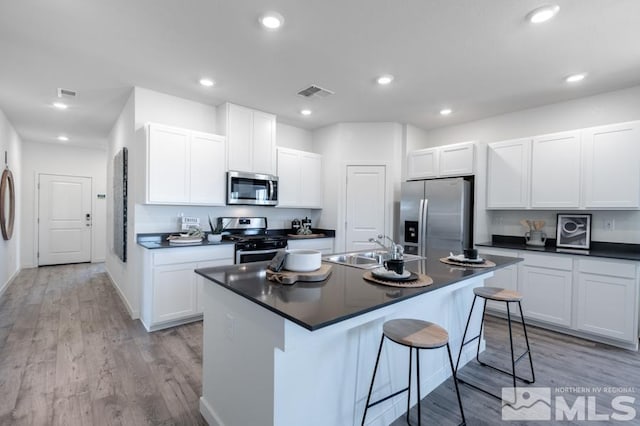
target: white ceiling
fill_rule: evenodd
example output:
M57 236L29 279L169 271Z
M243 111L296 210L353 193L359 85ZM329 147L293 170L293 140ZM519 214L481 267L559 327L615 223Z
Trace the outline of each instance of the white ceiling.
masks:
M640 0L557 0L561 10L553 21L535 26L524 21L526 14L546 1L518 0L187 0L82 0L3 1L0 10L0 106L25 141L54 142L57 134L68 134L73 143L102 146L133 85L213 105L229 101L275 113L282 122L309 129L337 122L366 121L399 121L429 129L640 84ZM285 25L277 32L262 31L257 22L259 14L272 9L285 16ZM57 86L78 91L78 96L66 112L53 109ZM335 92L335 96L310 101L295 94L312 82ZM563 80L568 74L585 71L590 74L583 82L569 87ZM389 87L376 86L374 78L388 72L396 77ZM211 76L218 84L209 90L198 85L200 76ZM454 109L454 113L444 118L437 112L446 105ZM311 117L302 117L299 112L305 106L313 110Z

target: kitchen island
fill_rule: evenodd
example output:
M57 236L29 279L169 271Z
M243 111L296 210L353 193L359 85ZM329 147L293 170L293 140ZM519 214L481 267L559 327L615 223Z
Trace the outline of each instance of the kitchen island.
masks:
M373 369L383 322L395 318L416 318L436 322L449 331L452 352L457 353L473 295L472 289L484 285L484 280L492 276L494 270L515 263L518 259L495 256L487 257L497 265L492 268L464 268L445 265L438 261L443 255L406 263L406 269L431 276L434 284L419 288L396 288L369 283L362 278L363 269L333 264L331 277L317 284L300 282L290 286L275 284L266 280L267 262L199 269L195 272L208 280L204 289L203 383L200 411L210 425L351 425L360 423ZM374 399L406 386L408 361L408 350L397 345L385 345L373 395ZM446 351L422 351L421 388L424 396L450 376ZM367 424L389 424L406 410L406 394L402 394L369 410ZM462 365L474 356L473 345L468 345L463 354ZM479 315L473 318L477 328Z

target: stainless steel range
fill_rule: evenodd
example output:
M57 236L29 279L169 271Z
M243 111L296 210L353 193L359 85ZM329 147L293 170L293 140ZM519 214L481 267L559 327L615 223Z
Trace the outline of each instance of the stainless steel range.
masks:
M219 226L224 229L223 239L229 241L235 242L235 264L256 262L270 260L275 256L278 251L287 248L287 240L286 236L280 235L271 235L267 234L267 217L219 217L217 220Z

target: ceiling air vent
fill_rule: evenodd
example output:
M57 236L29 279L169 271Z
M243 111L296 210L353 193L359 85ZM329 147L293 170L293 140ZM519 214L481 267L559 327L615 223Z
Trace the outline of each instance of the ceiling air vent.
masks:
M316 97L319 98L324 98L335 93L327 89L322 88L316 85L310 85L310 86L298 92L298 95L308 98Z
M62 97L72 98L76 96L77 94L77 92L67 89L59 88L57 90L57 94L58 98L64 98Z

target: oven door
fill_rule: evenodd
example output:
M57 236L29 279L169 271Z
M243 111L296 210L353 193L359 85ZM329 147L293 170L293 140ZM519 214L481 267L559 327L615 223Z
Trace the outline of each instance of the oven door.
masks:
M270 175L246 173L234 171L229 171L227 182L227 204L232 205L277 205L278 197L278 177Z
M257 262L266 261L273 259L278 252L283 249L269 249L265 250L236 250L236 256L235 263L238 264Z

